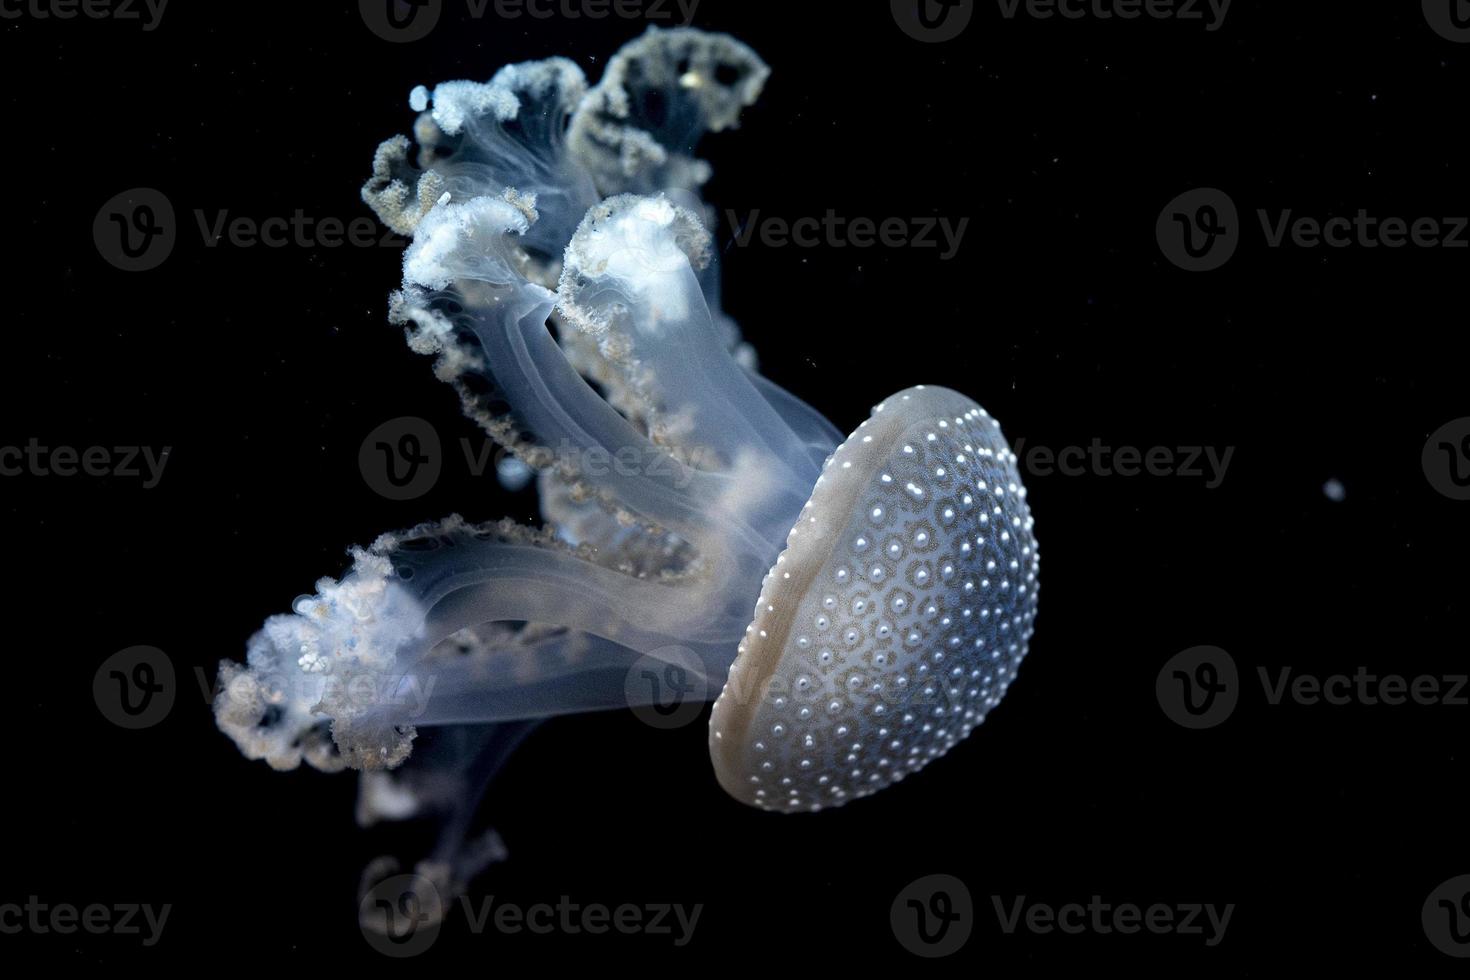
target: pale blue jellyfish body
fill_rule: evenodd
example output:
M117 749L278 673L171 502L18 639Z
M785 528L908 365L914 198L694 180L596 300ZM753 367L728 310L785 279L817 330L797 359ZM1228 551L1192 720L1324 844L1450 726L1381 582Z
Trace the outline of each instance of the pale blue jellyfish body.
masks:
M488 84L457 82L414 91L415 134L383 143L362 196L392 229L413 237L390 315L459 395L465 411L535 480L546 525L474 524L457 517L384 536L355 553L351 571L267 622L250 642L246 664L224 663L216 720L247 754L277 768L363 769L359 822L437 815L445 822L439 848L419 868L452 889L501 853L497 843L468 837L469 817L492 773L535 720L638 703L628 673L644 659L687 667L700 698L720 697L710 738L717 775L735 797L766 809L814 809L868 793L935 758L983 718L1014 675L1034 622L1038 554L1014 458L990 417L962 396L937 388L903 391L847 440L816 411L755 372L753 354L719 306L708 213L696 197L710 170L693 152L703 133L727 129L759 94L769 71L750 49L723 35L654 29L616 55L596 88L562 58L506 67Z

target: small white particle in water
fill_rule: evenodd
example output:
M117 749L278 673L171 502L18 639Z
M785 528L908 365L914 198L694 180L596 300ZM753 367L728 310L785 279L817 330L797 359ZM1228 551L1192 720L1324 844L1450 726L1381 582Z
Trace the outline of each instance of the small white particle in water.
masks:
M1346 488L1338 479L1334 478L1328 480L1323 486L1322 491L1327 498L1332 501L1337 503L1344 502L1346 495Z

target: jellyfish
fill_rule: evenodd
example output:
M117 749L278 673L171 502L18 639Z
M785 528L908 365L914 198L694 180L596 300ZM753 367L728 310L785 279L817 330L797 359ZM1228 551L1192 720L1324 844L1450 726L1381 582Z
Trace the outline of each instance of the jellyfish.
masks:
M458 81L412 91L413 134L382 143L361 196L389 227L411 238L388 316L445 383L538 495L542 523L473 522L458 515L391 533L351 552L351 568L271 619L249 640L245 663L222 662L215 720L245 755L280 769L359 770L358 823L436 819L439 840L414 868L441 891L456 892L507 851L496 833L470 830L494 774L535 725L557 716L657 703L658 687L629 682L649 666L677 666L684 696L710 702L709 748L714 776L733 799L765 811L804 812L839 806L901 781L962 741L1003 697L1029 647L1037 611L1039 552L1017 461L994 419L964 394L924 385L891 394L847 438L815 409L759 374L753 349L722 309L710 210L699 196L712 171L695 153L705 134L731 129L760 94L770 70L751 49L727 35L656 27L618 51L595 87L565 58L509 65L485 83Z

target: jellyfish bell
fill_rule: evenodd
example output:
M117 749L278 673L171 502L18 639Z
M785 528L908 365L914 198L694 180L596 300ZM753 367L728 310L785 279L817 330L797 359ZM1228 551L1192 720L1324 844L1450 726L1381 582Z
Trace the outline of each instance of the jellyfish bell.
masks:
M1001 699L1027 650L1036 614L1038 551L1016 460L992 417L968 398L945 388L919 386L889 398L833 453L767 577L721 694L713 704L709 749L719 784L735 799L771 811L817 810L869 795L916 771L960 742Z

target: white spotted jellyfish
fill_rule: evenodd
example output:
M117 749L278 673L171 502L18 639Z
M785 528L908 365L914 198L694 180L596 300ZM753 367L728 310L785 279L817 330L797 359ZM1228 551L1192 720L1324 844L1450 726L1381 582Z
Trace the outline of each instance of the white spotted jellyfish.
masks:
M758 373L753 352L721 308L710 211L698 196L711 168L693 152L704 133L732 128L762 90L770 70L750 49L724 34L652 29L614 56L596 87L567 59L509 65L487 83L453 82L413 91L414 140L397 136L380 146L363 197L388 226L412 239L389 315L458 395L464 409L536 483L544 525L476 524L457 516L392 534L354 552L351 570L267 622L249 642L246 664L222 663L216 721L246 755L277 768L360 769L358 823L428 817L440 820L439 844L416 867L441 889L456 890L504 851L497 837L468 833L489 779L531 726L551 716L656 703L666 692L629 683L640 664L677 664L693 697L713 701L708 745L717 781L738 801L769 811L812 811L838 806L898 782L955 746L1000 702L1026 653L1037 609L1039 553L1017 463L995 420L971 400L944 387L912 387L886 399L847 440L820 414Z

